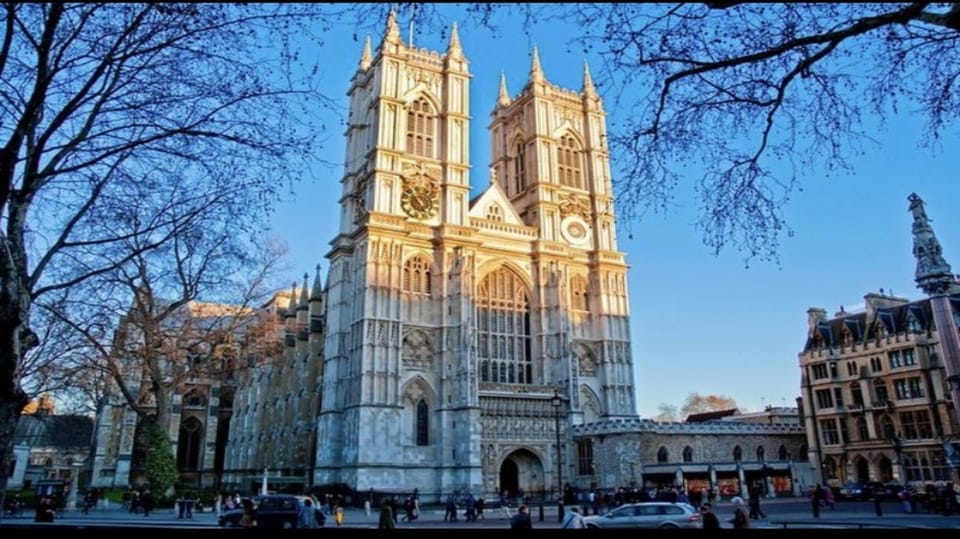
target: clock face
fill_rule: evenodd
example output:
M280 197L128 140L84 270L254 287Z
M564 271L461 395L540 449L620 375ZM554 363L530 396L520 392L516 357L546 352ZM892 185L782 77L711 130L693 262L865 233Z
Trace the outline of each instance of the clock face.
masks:
M404 190L402 194L401 203L402 209L411 217L418 219L427 219L434 216L437 211L437 206L434 194L429 188L423 187L412 187Z
M569 216L562 221L560 229L561 235L566 241L578 247L582 247L587 246L590 242L590 231L589 226L580 216Z

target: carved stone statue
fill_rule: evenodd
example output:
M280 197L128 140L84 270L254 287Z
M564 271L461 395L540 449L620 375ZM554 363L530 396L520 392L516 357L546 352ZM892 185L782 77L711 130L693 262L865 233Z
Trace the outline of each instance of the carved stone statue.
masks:
M909 210L913 215L915 222L921 222L925 223L930 222L925 212L923 200L915 193L911 193L908 197L910 203Z

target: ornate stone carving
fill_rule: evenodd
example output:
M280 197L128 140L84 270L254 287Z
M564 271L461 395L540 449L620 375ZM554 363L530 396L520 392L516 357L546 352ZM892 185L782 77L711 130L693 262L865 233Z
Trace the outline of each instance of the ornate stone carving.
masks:
M571 215L575 215L587 220L589 217L589 211L587 202L576 195L572 193L568 193L561 198L559 206L561 218L567 217Z
M913 216L912 230L913 234L913 253L917 261L915 280L920 288L929 295L950 293L959 288L950 266L942 256L942 249L934 233L924 209L924 202L915 192L908 197L910 203L909 210Z
M411 368L429 369L432 363L432 358L433 350L426 334L419 330L412 330L403 338L402 358L404 366Z

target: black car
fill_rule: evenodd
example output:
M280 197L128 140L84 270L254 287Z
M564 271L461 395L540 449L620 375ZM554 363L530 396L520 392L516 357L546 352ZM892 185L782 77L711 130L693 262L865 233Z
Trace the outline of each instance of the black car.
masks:
M257 528L276 528L287 529L300 527L301 513L306 509L303 503L297 496L276 494L278 495L261 495L252 497L252 501L256 509ZM244 513L243 508L225 511L218 520L220 527L241 527L241 520Z

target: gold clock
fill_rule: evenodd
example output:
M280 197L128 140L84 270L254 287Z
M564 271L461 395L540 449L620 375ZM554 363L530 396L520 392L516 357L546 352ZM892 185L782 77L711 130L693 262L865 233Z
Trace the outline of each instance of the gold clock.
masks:
M437 212L437 203L433 192L430 188L421 186L407 188L402 192L401 203L402 209L412 218L423 220L433 217Z

